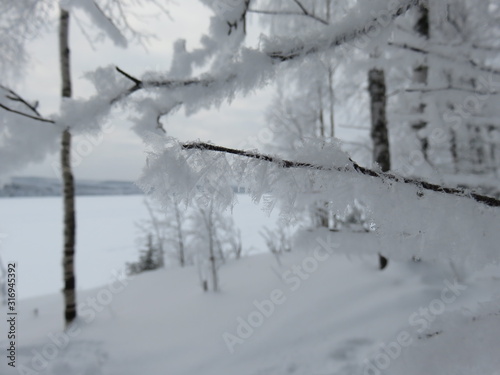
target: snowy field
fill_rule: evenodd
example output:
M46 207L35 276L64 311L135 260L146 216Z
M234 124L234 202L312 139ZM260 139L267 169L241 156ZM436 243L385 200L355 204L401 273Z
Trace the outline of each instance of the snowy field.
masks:
M62 264L62 201L60 197L46 197L42 198L0 198L0 237L0 256L4 264L13 261L18 263L18 282L20 298L26 298L59 292L63 287ZM149 218L142 196L110 196L102 197L87 196L76 198L77 224L76 270L78 290L84 290L102 285L109 281L115 271L122 270L126 262L137 261L140 247L137 240L141 233L136 226L136 222ZM234 207L233 215L236 225L241 228L244 253L254 253L264 250L264 243L258 232L264 225L274 226L276 215L270 217L252 203L248 196L238 195L239 204Z
M62 299L61 293L20 301L18 311L17 369L8 368L5 357L0 360L0 374L101 375L236 375L295 375L462 374L498 374L500 338L499 304L483 307L481 316L474 315L479 302L488 302L500 285L499 279L484 274L460 284L426 263L394 263L384 272L377 271L375 257L347 257L332 254L317 243L311 243L304 248L283 257L280 266L271 254L262 254L233 261L221 268L221 292L216 294L201 292L195 268L153 271L131 278L119 278L108 284L79 294L80 317L74 327L63 334ZM335 243L343 247L371 246L370 235L337 235ZM6 347L6 324L1 324L0 347ZM466 310L466 315L453 313Z
M499 375L500 359L497 354L500 343L500 272L497 266L471 273L461 273L448 263L390 261L388 269L379 272L377 253L382 249L390 254L407 252L412 242L384 241L374 233L330 232L326 230L306 231L293 241L293 251L278 259L267 251L259 232L264 226L274 228L277 216L269 217L245 195L240 195L232 215L241 231L245 257L238 261L231 260L220 268L220 293L202 293L196 267L162 269L130 277L123 274L124 263L137 260L139 248L137 222L149 218L141 196L77 197L78 242L77 251L78 319L73 327L64 332L61 263L61 198L22 198L0 199L1 256L3 263L14 261L18 264L17 281L20 300L17 306L16 368L9 367L6 354L0 360L0 374L91 375L285 375L365 375L478 374ZM0 348L9 349L8 325L5 321L0 327ZM6 307L0 306L0 316L7 317Z

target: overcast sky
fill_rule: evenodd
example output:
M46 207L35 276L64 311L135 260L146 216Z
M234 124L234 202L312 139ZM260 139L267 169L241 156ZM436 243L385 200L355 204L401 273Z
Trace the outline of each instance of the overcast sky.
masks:
M171 19L163 15L159 21L148 22L149 30L158 35L158 39L151 42L146 52L142 46L132 45L125 49L114 46L111 42L99 43L92 47L78 28L75 22L71 23L72 71L75 97L88 97L92 92L92 86L82 77L84 72L91 71L99 66L117 65L132 74L139 75L146 70L167 70L170 66L173 42L180 38L186 39L188 49L195 48L202 34L208 31L210 11L197 0L181 0L169 7ZM168 133L183 140L195 140L212 141L227 146L237 146L255 137L260 129L265 126L264 113L274 90L270 87L245 98L238 98L229 105L225 104L218 110L202 111L190 117L185 117L182 111L168 119L166 127ZM113 132L106 135L103 142L99 145L74 168L76 179L96 179L137 180L145 161L144 146L138 137L130 129L131 123L121 122L115 124ZM47 115L58 111L60 90L57 36L54 30L42 38L31 43L29 52L33 58L27 77L15 87L31 100L39 99L42 113ZM59 158L58 154L50 156L44 161L19 171L16 175L51 177L58 177L52 166ZM250 42L255 41L260 32L258 23L249 19ZM74 141L74 145L78 145L78 136Z

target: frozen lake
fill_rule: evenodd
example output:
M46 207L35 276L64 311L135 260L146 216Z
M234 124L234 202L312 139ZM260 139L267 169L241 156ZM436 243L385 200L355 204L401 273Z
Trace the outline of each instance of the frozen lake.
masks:
M62 263L62 200L58 197L32 198L0 198L0 256L3 263L12 262L18 263L18 296L25 298L58 292L63 288ZM140 232L137 228L136 223L149 217L143 202L144 196L136 196L81 196L76 198L77 220L77 238L76 257L77 289L82 290L103 285L111 279L114 270L122 270L126 262L137 260L140 246L137 242ZM239 195L233 214L234 219L242 234L243 249L246 253L266 250L262 239L258 233L263 226L273 226L277 217L269 217L253 204L249 196Z

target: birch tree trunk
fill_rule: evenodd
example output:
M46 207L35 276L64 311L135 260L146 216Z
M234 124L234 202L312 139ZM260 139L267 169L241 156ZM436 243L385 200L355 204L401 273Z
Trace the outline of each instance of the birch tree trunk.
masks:
M185 265L185 259L184 240L182 230L182 222L178 205L174 201L174 206L176 218L177 233L179 250L179 255L178 253L180 265L182 267L186 266Z
M373 161L379 165L382 171L386 172L391 169L390 148L387 125L386 106L387 102L386 91L385 74L384 70L374 68L369 71L368 77L369 83L368 87L369 91L371 108L371 136L373 143ZM379 266L381 270L387 267L388 263L388 259L379 254Z
M422 118L412 124L411 125L417 135L423 155L426 161L430 162L429 157L429 141L427 135L418 133L423 133L428 124L425 117L427 105L423 97L421 93L413 111ZM429 9L427 1L423 1L417 8L418 12L417 19L414 28L415 32L422 38L428 40L430 37L430 30ZM425 59L424 62L413 69L413 80L415 84L419 85L428 86L429 67Z
M76 227L74 193L74 180L71 165L71 142L72 136L68 127L62 132L61 153L61 161L63 185L64 209L64 253L63 258L64 284L65 324L66 328L77 318L76 304L76 287L74 267ZM69 27L70 16L67 11L60 9L59 40L60 60L62 84L62 98L70 98L72 94L72 89L70 71Z
M214 239L213 217L212 206L208 216L209 250L209 257L211 269L212 277L212 287L214 292L218 292L218 281L216 261L215 253L214 248Z

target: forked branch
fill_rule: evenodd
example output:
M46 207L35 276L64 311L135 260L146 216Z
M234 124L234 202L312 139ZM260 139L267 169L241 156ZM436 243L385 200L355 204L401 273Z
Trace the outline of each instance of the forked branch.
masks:
M38 102L31 104L16 92L10 88L0 85L0 89L6 91L7 95L4 96L11 101L20 103L26 107L32 114L17 110L10 107L6 105L0 103L0 108L12 113L38 121L55 124L56 123L52 120L44 118L37 110L37 106Z
M20 111L15 110L0 103L0 108L12 113L35 120L46 123L50 123L55 124L55 121L36 116L31 115Z

